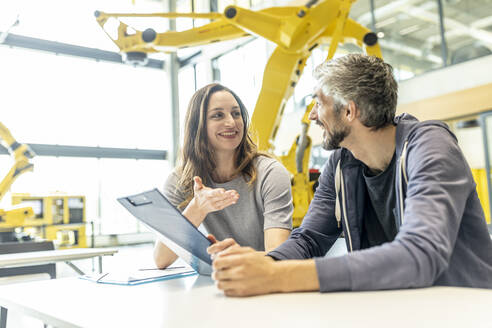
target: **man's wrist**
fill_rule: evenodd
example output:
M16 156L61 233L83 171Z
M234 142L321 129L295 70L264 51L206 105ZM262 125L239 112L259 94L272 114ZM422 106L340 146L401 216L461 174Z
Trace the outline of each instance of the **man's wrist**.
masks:
M282 292L309 291L314 291L319 290L319 281L314 260L310 259L308 260L291 260L275 261L274 264L275 276L278 282L277 291Z
M284 288L285 283L284 280L286 280L284 273L279 265L278 264L280 263L271 257L265 254L264 256L268 261L270 268L270 281L268 284L268 289L269 287L268 293L272 293L285 292L285 286Z

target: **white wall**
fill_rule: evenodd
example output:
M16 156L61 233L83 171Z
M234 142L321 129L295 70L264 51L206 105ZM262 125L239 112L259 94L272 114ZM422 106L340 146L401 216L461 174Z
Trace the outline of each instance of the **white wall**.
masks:
M492 56L487 56L434 71L433 71L400 83L399 99L398 104L402 105L419 101L455 92L473 88L492 83ZM471 168L484 168L485 164L484 149L482 138L482 131L480 127L475 128L455 129L454 131L458 139L458 142Z
M490 55L466 62L429 72L399 83L399 95L398 104L402 105L405 104L438 96L452 92L463 90L487 84L492 82L492 55Z

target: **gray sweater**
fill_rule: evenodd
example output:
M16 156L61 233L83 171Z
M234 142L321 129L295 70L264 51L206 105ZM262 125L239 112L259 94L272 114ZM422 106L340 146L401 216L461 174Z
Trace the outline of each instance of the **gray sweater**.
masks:
M233 238L242 246L248 246L260 251L265 250L264 235L264 230L275 228L292 229L292 220L293 208L290 184L290 177L288 172L277 160L263 156L259 156L254 161L257 171L257 179L252 185L248 185L242 175L226 183L213 183L207 187L216 188L223 188L227 190L236 190L240 196L238 202L219 211L209 213L204 220L203 225L209 233L213 234L219 241L228 238ZM166 181L163 192L173 205L178 206L187 196L177 188L178 175L174 170Z
M318 189L300 228L294 230L289 239L268 255L276 259L294 259L315 258L316 267L321 291L394 289L440 285L492 288L492 244L471 172L453 134L448 129L446 125L436 121L420 123L409 115L405 114L396 118L396 155L400 166L401 154L405 154L403 171L397 173L396 182L397 206L394 210L399 231L394 241L360 251L360 237L362 229L363 211L366 194L362 172L362 164L345 148L334 152L320 177ZM334 258L323 257L343 231L350 254ZM343 187L337 194L335 183L336 166L340 163ZM340 228L335 213L337 198L341 200ZM404 182L404 173L409 181Z

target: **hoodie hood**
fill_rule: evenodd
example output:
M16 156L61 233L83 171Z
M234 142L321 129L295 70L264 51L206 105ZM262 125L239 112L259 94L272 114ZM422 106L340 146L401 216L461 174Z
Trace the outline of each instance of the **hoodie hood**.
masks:
M456 139L456 137L450 130L447 124L441 121L436 120L432 120L420 122L417 118L407 113L403 113L403 114L396 116L393 121L397 128L396 133L396 155L398 159L401 155L405 141L410 141L418 127L430 125L438 126L443 128L447 131ZM356 159L348 149L342 148L335 151L337 152L341 152L342 162L343 168L353 165L359 165L362 163Z
M396 136L396 154L399 158L405 141L410 141L414 135L417 127L432 125L438 126L445 129L456 140L457 140L456 136L452 133L447 124L441 121L437 120L431 120L420 122L418 119L411 115L406 113L402 113L404 114L399 115L394 118L394 123L397 127Z

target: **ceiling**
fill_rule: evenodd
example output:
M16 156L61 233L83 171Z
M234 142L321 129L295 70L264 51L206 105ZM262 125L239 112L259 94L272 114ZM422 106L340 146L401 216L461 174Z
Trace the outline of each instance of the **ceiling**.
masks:
M371 11L371 0L356 0L352 6L350 17L363 25L372 29L379 33L384 58L400 71L410 72L411 76L416 75L445 66L465 61L492 53L492 0L441 0L444 19L443 21L446 39L446 46L444 50L441 46L440 20L438 0L373 0L374 8L374 26ZM307 0L264 0L218 0L219 9L231 4L248 7L249 5L256 9L271 6L302 5ZM361 51L348 44L345 48L351 51ZM178 4L186 4L192 0L178 0Z
M380 39L384 57L395 65L401 65L417 74L427 70L443 66L441 42L439 9L437 0L374 0L375 31L385 35ZM457 63L492 53L492 0L442 0L442 8L444 15L444 22L447 56L447 65ZM352 7L350 17L369 28L373 28L372 17L370 7L370 0L358 0Z
M444 66L441 44L440 19L437 0L374 0L374 27L370 8L371 0L359 0L354 2L350 14L351 18L379 33L384 58L400 71L410 72L412 76ZM84 1L48 0L41 2L34 0L7 0L0 3L0 31L8 31L12 33L83 46L115 51L115 46L100 30L93 17L94 10L129 12L152 12L165 10L165 0L88 0ZM492 0L442 0L446 41L447 65L490 54L492 49ZM257 9L268 6L300 5L307 0L217 0L219 10L230 4ZM176 0L177 11L189 11L193 8L201 12L207 11L209 0ZM348 50L355 51L359 50L347 45ZM49 9L55 7L59 9L56 13ZM14 24L17 17L21 24Z

